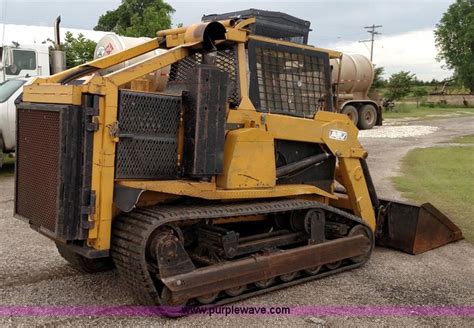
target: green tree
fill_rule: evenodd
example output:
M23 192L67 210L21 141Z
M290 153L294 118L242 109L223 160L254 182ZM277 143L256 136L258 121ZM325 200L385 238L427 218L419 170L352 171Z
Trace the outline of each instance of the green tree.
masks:
M99 17L98 23L93 30L104 31L109 31L114 32L120 35L134 37L155 37L157 31L170 28L171 26L171 16L174 12L174 8L162 0L123 0L118 8L107 12Z
M383 79L384 69L383 67L374 67L374 80L372 85L372 89L380 89L384 87L386 83L387 82Z
M422 100L422 99L428 95L428 92L425 87L418 87L413 91L413 95L416 99L416 106L418 109L419 105L419 104Z
M385 95L388 99L395 100L399 100L405 97L410 93L412 85L415 75L409 72L405 71L400 71L400 72L392 74L389 79L387 85L387 91Z
M415 86L421 86L425 85L425 82L424 81L419 79L415 76L413 79L413 81L412 85Z
M76 39L70 31L66 31L65 38L61 48L66 52L66 67L69 68L74 67L89 61L93 59L96 45L96 42L93 41L84 37L84 35L80 32Z
M454 69L456 77L470 90L471 94L474 94L474 0L457 0L451 5L443 16L439 24L436 25L435 34L436 45L439 51L437 59L440 60L444 59L448 68Z

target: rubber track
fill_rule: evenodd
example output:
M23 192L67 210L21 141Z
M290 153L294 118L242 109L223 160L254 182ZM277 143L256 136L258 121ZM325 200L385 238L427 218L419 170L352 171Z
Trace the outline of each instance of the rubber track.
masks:
M114 219L111 253L119 273L122 279L141 304L147 305L160 304L161 300L148 271L145 256L146 243L152 232L162 225L181 221L202 219L225 218L287 212L297 210L322 209L337 214L354 223L366 225L360 218L330 206L314 201L295 199L278 200L225 204L218 204L193 206L166 206L160 205L148 208L138 209ZM245 294L233 298L229 298L218 303L227 303L239 299L245 298ZM259 294L276 288L262 289ZM320 275L314 275L310 279L316 279ZM296 281L283 285L294 285ZM340 271L345 268L341 268L334 271ZM350 268L356 267L352 264ZM359 266L364 263L355 265ZM323 275L327 275L326 271Z

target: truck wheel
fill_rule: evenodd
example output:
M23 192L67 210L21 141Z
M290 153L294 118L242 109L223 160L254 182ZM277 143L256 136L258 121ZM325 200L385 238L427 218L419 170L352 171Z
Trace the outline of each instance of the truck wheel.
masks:
M351 120L355 125L357 125L359 118L358 112L356 108L357 107L355 107L351 105L346 105L341 112L342 114L346 114Z
M364 130L373 128L373 127L377 121L377 111L374 106L370 104L365 104L367 105L362 106L359 116L358 125L359 129Z
M110 270L114 268L114 264L111 257L92 259L87 258L81 255L70 250L67 246L57 243L56 244L57 248L60 255L67 261L76 269L83 272L88 273L96 273Z

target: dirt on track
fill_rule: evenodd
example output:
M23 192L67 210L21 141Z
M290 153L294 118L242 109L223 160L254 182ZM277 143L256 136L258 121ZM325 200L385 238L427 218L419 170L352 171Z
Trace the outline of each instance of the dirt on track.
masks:
M466 241L461 241L417 256L413 256L382 248L376 248L370 261L361 268L264 295L238 303L237 305L468 305L474 305L474 246ZM121 287L116 271L92 275L79 273L72 268L58 255L53 242L30 229L26 223L13 218L13 177L2 176L0 183L0 305L131 305L136 304L126 290ZM398 317L316 317L309 316L224 317L195 316L176 319L154 317L0 317L0 326L37 326L42 327L65 326L180 326L259 326L266 325L330 327L429 326L450 326L465 327L472 326L472 317L420 317L416 316ZM399 167L399 160L412 148L429 146L456 136L474 133L474 117L464 117L403 123L439 127L435 132L421 136L401 138L362 137L361 142L369 151L369 165L380 195L400 200L400 196L390 183L390 177L396 174ZM474 213L465 213L471 217Z

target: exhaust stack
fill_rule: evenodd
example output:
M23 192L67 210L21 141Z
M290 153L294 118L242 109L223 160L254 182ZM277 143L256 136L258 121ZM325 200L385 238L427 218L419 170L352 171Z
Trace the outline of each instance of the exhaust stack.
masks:
M60 28L61 18L59 15L54 22L54 49L50 49L50 62L51 74L55 74L62 71L66 70L66 56L65 51L61 50L60 35Z

